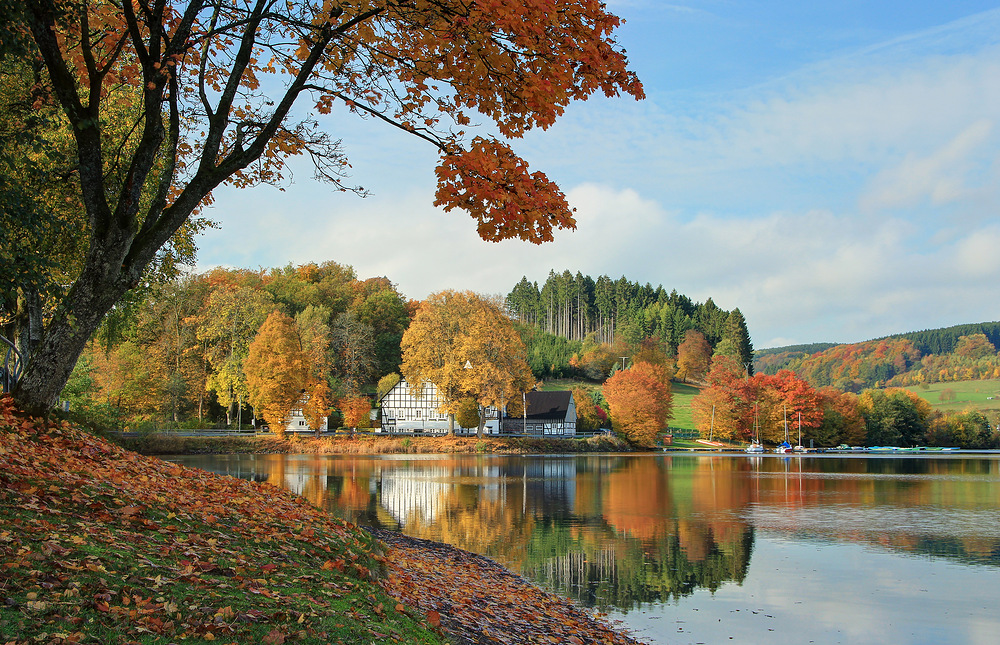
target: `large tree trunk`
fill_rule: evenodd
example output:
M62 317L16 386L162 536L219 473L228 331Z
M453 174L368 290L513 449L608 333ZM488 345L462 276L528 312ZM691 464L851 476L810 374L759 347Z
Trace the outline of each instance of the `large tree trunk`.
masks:
M138 279L143 268L134 268L129 273L131 280L124 279L122 268L123 251L120 244L104 248L93 244L82 273L58 308L48 326L40 343L34 349L27 362L23 376L14 391L14 398L22 409L32 415L46 415L55 404L87 342L96 330L107 313Z

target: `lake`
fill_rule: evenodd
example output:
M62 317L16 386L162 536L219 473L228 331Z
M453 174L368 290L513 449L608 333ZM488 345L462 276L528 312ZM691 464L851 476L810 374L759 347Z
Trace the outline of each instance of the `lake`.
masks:
M995 454L794 456L663 453L636 455L203 455L168 457L171 461L284 487L356 523L395 529L416 537L446 542L490 557L548 589L599 610L649 644L717 643L997 643L1000 636L1000 456Z

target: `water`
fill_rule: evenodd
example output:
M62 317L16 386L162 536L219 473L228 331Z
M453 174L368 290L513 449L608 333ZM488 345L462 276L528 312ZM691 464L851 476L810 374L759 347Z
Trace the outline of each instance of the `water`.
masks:
M417 537L443 541L493 558L546 588L601 611L650 644L717 643L997 643L1000 624L1000 455L845 456L617 455L443 455L415 456L207 455L170 457L183 464L282 486L354 522L392 528Z

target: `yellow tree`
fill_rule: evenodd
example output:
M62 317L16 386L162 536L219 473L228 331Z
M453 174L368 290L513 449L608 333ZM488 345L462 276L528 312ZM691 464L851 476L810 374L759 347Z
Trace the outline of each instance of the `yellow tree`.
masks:
M224 284L210 294L198 319L197 338L206 343L206 358L213 369L206 382L207 389L215 392L219 401L227 409L227 424L232 422L232 411L234 407L239 415L247 395L247 387L244 366L249 346L266 318L268 310L273 306L268 293L249 287Z
M487 417L487 409L491 408L501 415L504 408L512 401L519 401L524 393L534 386L535 380L527 361L527 353L523 341L497 302L476 297L471 303L473 310L468 327L459 347L461 354L467 357L463 367L463 390L466 395L474 399L480 408L478 434L482 435Z
M609 406L614 428L619 434L634 443L645 446L653 446L656 442L657 436L666 426L672 410L672 396L666 371L663 367L643 362L632 364L629 369L618 372L606 381L603 388L603 394Z
M123 294L136 285L157 254L219 186L281 182L289 156L309 155L319 177L340 190L362 190L343 183L347 163L336 137L319 125L318 116L337 112L334 125L359 114L422 139L438 151L436 206L467 210L482 238L493 241L516 237L538 243L553 239L553 229L576 226L563 192L541 172L531 172L506 142L553 124L571 102L594 94L643 96L642 88L612 34L621 22L596 0L402 2L383 0L349 2L178 0L34 0L0 3L0 29L26 45L28 56L42 68L41 80L69 122L78 162L81 211L86 211L86 260L60 308L51 319L14 395L23 407L42 414L54 403L86 341ZM103 106L122 84L141 92L126 146L111 146L101 136ZM498 136L474 136L467 131L477 114L490 121ZM109 183L107 159L115 158L115 180Z
M322 430L323 420L329 417L333 409L334 403L333 395L328 382L324 379L312 381L306 389L306 400L303 406L303 413L310 428L319 436Z
M280 312L276 311L269 315L249 347L244 369L250 403L260 412L271 428L279 437L283 437L289 413L301 401L309 372L308 358L301 346L294 319Z
M430 296L421 306L403 337L402 344L403 363L400 371L414 389L433 382L443 402L441 409L449 414L451 430L462 399L468 397L474 399L481 408L490 407L500 410L510 401L520 399L522 393L531 387L534 381L526 359L526 350L510 319L506 317L498 304L471 292L444 291ZM480 432L485 423L480 414Z

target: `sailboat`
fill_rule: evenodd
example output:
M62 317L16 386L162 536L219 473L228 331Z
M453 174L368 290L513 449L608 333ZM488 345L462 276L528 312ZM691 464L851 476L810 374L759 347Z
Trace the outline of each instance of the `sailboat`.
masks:
M757 414L757 409L755 404L754 411L754 435L750 443L745 450L746 453L753 454L761 454L765 452L765 450L759 439L759 432Z
M774 452L779 454L790 453L793 451L792 447L788 440L788 436L787 413L785 409L783 409L785 440L780 444L774 448Z
M797 445L793 447L793 451L799 453L804 453L809 451L802 445L801 420L801 411L798 414L798 441Z

